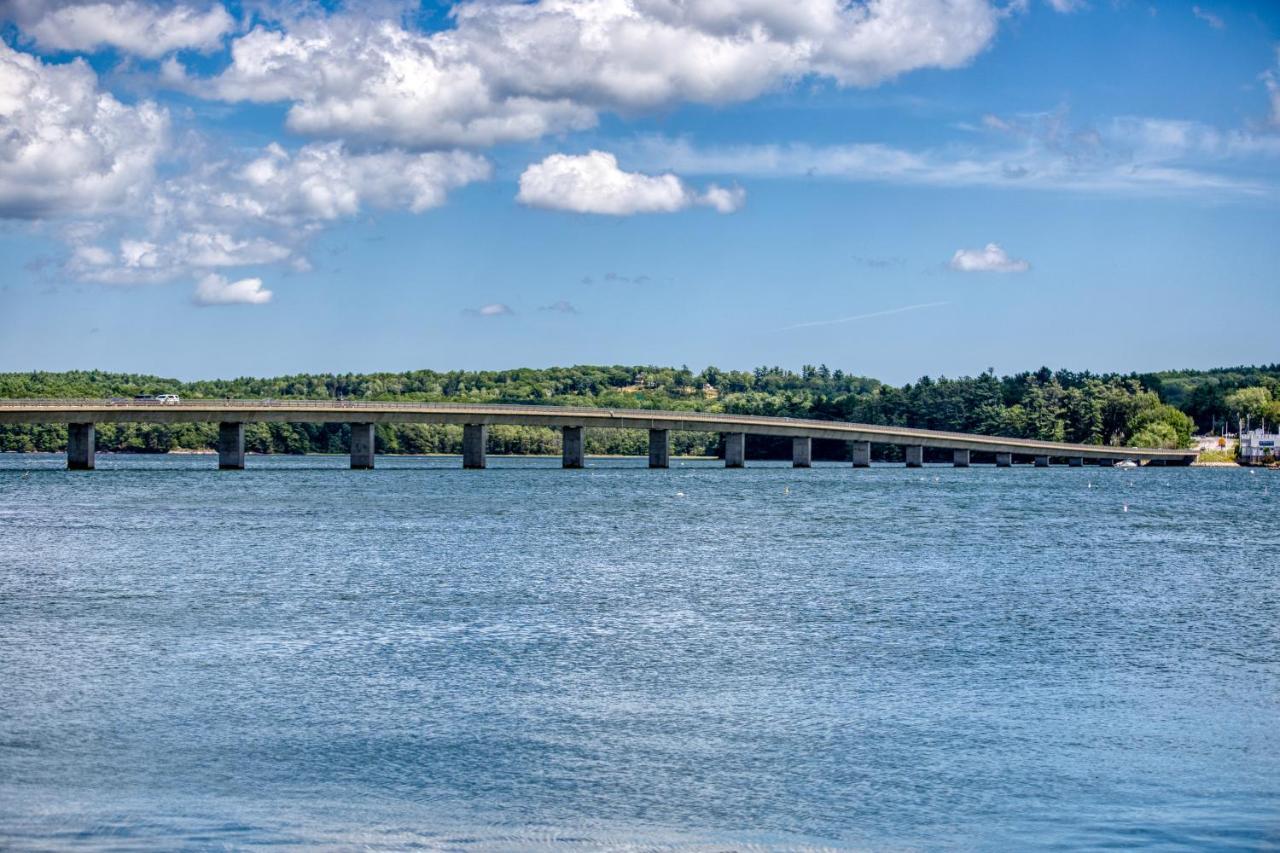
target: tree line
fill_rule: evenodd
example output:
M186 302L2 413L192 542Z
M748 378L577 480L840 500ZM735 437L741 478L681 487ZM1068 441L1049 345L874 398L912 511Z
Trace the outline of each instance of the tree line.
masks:
M774 366L747 371L640 366L586 366L498 371L418 371L365 374L317 374L184 382L155 376L97 371L0 373L0 397L121 397L174 393L186 398L324 399L537 404L687 410L826 419L1091 444L1167 447L1190 447L1192 434L1243 418L1280 422L1280 365L1142 374L1103 374L1043 369L999 377L989 370L975 377L929 378L899 386L820 365L804 365L799 372ZM101 424L97 442L101 450L147 452L206 449L216 446L215 424ZM251 452L298 453L345 452L348 438L345 424L270 424L248 424L245 444ZM406 424L377 427L378 450L389 453L459 453L462 431L456 426ZM490 429L492 453L557 454L560 448L558 432L547 428L510 426ZM57 451L65 448L66 432L61 426L0 426L0 450ZM598 430L587 432L587 452L639 455L647 453L647 437L640 431ZM721 451L719 435L683 432L673 436L673 453L714 456ZM752 439L757 453L786 455L786 442ZM844 452L834 443L818 455Z

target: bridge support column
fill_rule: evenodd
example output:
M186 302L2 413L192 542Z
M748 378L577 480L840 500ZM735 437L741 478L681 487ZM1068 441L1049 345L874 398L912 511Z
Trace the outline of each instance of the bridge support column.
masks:
M1050 457L1047 455L1036 455L1034 461L1034 467L1049 467L1050 463Z
M970 467L971 455L971 451L958 449L953 451L953 466L959 468L965 468Z
M220 470L242 470L245 466L244 435L244 424L240 422L221 422L219 426L218 444L218 466Z
M725 437L725 468L745 468L745 433L727 433Z
M812 439L808 437L794 437L792 451L794 468L810 468L812 463Z
M923 446L915 445L905 447L906 467L911 468L923 467Z
M856 468L864 468L870 466L871 458L871 447L870 442L862 441L850 442L851 452L852 466Z
M374 468L375 446L375 429L373 423L350 423L350 468L357 470L368 470Z
M93 470L95 466L95 428L93 423L69 423L68 428L67 457L67 470Z
M1114 467L1115 463L1114 459L1105 458L1101 458L1097 460L1098 467Z
M998 452L995 454L996 464L997 467L1012 467L1012 453L1004 453Z
M670 450L670 430L664 429L649 429L649 467L655 469L664 469L669 468Z
M463 430L463 469L486 469L487 425L479 424L465 424Z
M580 426L564 426L562 430L562 467L568 469L582 469L585 464L584 441L584 428Z
M1083 467L1084 463L1083 457L1071 457L1067 460L1070 467Z

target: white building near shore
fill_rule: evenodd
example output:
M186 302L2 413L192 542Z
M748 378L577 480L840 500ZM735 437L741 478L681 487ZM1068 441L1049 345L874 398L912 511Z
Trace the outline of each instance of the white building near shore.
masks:
M1241 433L1239 440L1239 459L1242 464L1256 465L1271 461L1280 461L1280 433L1266 433L1261 429L1255 429L1251 431Z

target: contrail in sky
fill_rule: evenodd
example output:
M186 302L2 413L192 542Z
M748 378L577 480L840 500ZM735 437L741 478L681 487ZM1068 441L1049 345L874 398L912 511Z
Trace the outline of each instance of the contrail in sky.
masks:
M802 328L838 324L901 313L910 311L943 306L952 304L948 301L935 302L918 304L836 319L800 323L781 328L780 331L784 331Z

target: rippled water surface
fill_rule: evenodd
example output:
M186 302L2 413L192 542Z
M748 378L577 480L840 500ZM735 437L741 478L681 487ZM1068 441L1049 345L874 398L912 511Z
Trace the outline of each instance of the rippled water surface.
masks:
M215 472L213 458L100 457L97 472L64 472L62 457L0 455L0 847L233 847L252 844L523 849L538 847L997 847L1138 845L1256 849L1280 845L1280 476L1234 469L852 468L831 464L804 471L762 462L740 472L703 462L650 472L641 460L592 461L587 471L561 471L556 460L492 460L488 471L460 471L457 459L380 458L375 472L346 471L346 457L251 458L246 472Z

